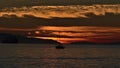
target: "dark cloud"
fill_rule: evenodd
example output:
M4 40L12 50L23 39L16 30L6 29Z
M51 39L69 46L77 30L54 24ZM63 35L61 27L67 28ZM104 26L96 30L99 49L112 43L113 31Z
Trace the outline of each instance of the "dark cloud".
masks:
M4 17L0 17L0 27L13 28L36 28L42 26L105 26L116 27L120 27L120 21L119 17L120 19L120 14L116 15L114 14L108 13L104 16L97 16L93 14L88 14L86 15L90 18L55 18L51 19L39 18L32 16L25 15L24 18L20 18L15 16L14 15L9 18Z
M38 0L1 0L0 3L0 8L11 7L17 7L26 6L39 5L40 3L40 1Z
M1 0L0 3L0 8L9 7L16 7L27 6L40 5L85 5L98 4L120 4L120 0Z
M65 18L69 18L67 17L72 18L77 18L81 17L84 18L88 18L86 15L86 14L91 13L95 14L93 15L99 15L97 16L102 15L104 16L106 13L120 14L120 5L94 5L88 6L74 5L70 5L68 6L37 6L25 7L25 6L20 8L14 7L2 9L0 12L0 17L4 16L5 17L11 17L8 15L16 15L18 17L24 17L24 15L31 15L35 17L44 18L49 18L49 19L54 17Z

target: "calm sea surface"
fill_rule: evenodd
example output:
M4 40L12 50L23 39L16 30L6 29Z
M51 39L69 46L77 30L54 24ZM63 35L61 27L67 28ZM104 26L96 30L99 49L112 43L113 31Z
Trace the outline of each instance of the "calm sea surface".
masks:
M63 49L55 49L55 45L49 44L51 45L41 44L10 44L1 44L0 47L0 68L120 68L120 46L116 45L98 45L99 46L93 45L63 45L67 48Z

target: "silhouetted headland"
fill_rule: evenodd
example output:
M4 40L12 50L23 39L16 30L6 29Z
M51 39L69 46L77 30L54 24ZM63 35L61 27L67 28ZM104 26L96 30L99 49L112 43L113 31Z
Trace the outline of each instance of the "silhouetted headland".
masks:
M47 39L41 39L33 38L29 38L25 36L19 35L15 35L4 33L0 33L0 43L24 43L22 44L26 43L30 44L28 43L33 44L31 43L38 44L61 44L58 42L53 40Z
M48 39L44 39L30 38L26 37L28 36L16 35L5 33L0 33L0 43L21 43L25 44L23 43L33 44L31 43L36 44L55 44L59 45L55 47L58 48L63 48L63 46L58 42L54 40ZM97 43L84 41L82 42L74 42L70 44L75 45L120 45L120 44L119 40L118 42L104 43Z
M17 37L11 34L5 34L1 33L0 36L0 42L3 43L18 43L18 41Z

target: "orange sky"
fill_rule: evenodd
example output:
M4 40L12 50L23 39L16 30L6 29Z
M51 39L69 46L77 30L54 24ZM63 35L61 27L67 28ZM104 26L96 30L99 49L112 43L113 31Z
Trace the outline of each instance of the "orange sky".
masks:
M83 5L77 5L61 6L38 6L26 7L26 6L19 8L15 7L7 8L2 9L2 11L0 11L0 17L5 17L10 18L12 14L13 15L14 15L18 17L23 18L25 14L26 15L29 15L40 18L45 18L50 19L55 17L62 18L80 18L78 17L85 18L90 18L86 16L86 14L93 13L93 14L98 16L103 15L103 16L107 13L120 14L120 9L119 5L120 6L119 4L114 5L110 4L112 5L103 4L105 5L96 5L98 4L89 6Z
M35 34L36 32L36 36L30 36L35 38L50 39L55 40L61 43L65 43L63 44L67 43L78 42L85 41L99 43L105 43L116 42L120 41L120 28L116 27L92 27L94 26L90 27L86 26L76 27L78 26L74 27L76 26L72 27L74 26L70 27L62 27L48 26L44 26L44 27L40 29L41 28L37 28L37 29L42 30L44 30L46 33L48 30L53 32L48 33L50 32L47 33L46 38L44 35L43 37L40 35L37 34L42 32L36 31Z
M31 6L27 7L25 6L19 7L15 7L5 8L0 10L0 30L3 31L7 31L12 33L21 34L23 33L23 35L29 36L37 38L41 38L48 39L56 40L62 43L66 43L78 41L82 41L101 42L110 42L119 41L120 39L120 28L117 26L120 26L120 19L119 21L120 15L120 5L118 4L113 4L115 5L109 4L104 4L100 5L96 4L94 5L76 5L58 6ZM61 38L58 38L59 37Z

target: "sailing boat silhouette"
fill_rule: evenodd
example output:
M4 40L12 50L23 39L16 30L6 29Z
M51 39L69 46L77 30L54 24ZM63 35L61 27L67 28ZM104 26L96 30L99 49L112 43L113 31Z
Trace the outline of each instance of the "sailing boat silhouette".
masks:
M60 43L56 45L56 49L64 49L65 47L61 44ZM60 40L60 31L59 34L58 40Z

